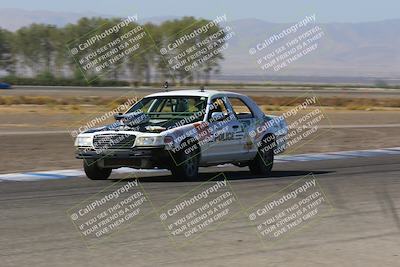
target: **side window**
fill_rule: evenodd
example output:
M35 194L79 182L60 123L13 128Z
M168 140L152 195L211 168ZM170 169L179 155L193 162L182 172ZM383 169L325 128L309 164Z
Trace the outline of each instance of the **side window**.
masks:
M205 108L206 103L205 98L190 98L188 104L188 112L194 112L203 111Z
M209 111L208 119L210 119L213 112L221 112L225 115L223 116L228 116L228 109L226 107L224 100L221 98L215 98L214 100L213 98L212 104L210 108L210 113Z
M254 117L251 111L251 110L243 100L239 98L235 97L229 97L229 100L233 109L233 110L236 115L238 119L243 119L252 118Z

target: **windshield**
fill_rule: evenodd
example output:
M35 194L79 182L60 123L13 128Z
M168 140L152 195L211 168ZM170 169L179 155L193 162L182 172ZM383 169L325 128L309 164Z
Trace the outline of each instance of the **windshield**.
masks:
M126 113L138 112L138 111L147 115L152 119L158 118L161 119L178 119L188 117L202 112L200 116L196 116L198 121L203 119L206 106L207 102L207 98L198 96L167 96L163 97L147 97L142 99L129 109Z

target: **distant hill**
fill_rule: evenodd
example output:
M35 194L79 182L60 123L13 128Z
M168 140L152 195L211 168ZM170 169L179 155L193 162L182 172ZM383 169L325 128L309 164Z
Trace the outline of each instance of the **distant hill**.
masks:
M63 26L69 23L73 23L79 20L79 18L86 16L90 17L95 16L100 16L99 14L93 13L77 13L57 12L41 10L35 11L29 11L21 9L13 8L0 8L0 27L13 31L14 31L24 26L27 26L33 23L41 23L54 25L59 26Z
M255 58L249 55L248 50L257 43L265 39L274 33L279 32L292 24L276 24L254 19L237 20L230 23L238 37L231 42L231 47L224 52L225 60L223 66L223 74L240 75L284 76L288 75L309 76L350 76L373 77L393 77L400 78L400 20L390 20L377 22L357 23L337 23L319 24L326 34L320 41L318 49L292 64L287 68L278 72L270 71L266 72L260 69L256 63Z

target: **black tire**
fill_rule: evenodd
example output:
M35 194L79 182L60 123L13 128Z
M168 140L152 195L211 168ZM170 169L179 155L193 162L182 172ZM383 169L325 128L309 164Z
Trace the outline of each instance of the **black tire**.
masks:
M83 162L84 170L86 174L87 177L92 180L105 180L111 175L112 169L108 168L103 168L98 166L97 162L92 160L84 160Z
M258 152L256 156L253 160L249 162L249 167L250 171L252 174L261 175L270 175L273 167L274 155L275 142L275 138L271 135L267 135L262 139L261 144L258 149Z
M200 154L200 150L198 144L192 143L189 147L193 146L195 148L189 152L191 153L185 153L185 149L182 149L182 151L179 151L173 155L174 158L171 163L170 169L174 177L180 179L178 180L187 181L195 180L198 178L198 174Z

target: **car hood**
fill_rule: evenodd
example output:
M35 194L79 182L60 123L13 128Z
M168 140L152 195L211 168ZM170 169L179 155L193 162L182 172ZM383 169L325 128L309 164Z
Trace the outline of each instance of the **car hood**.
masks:
M163 119L151 118L144 114L135 116L129 115L119 115L115 116L116 120L114 123L106 125L101 127L93 128L87 130L82 133L93 133L113 131L135 132L150 133L160 133L170 129L176 128L177 122L180 120L167 119Z

